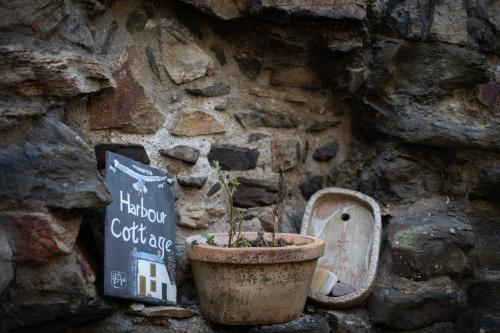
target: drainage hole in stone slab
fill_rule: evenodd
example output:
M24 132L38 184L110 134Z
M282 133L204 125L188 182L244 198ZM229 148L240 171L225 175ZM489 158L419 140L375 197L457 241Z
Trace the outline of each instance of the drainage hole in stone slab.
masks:
M346 213L345 213L341 215L341 219L344 221L348 221L350 219L350 215Z

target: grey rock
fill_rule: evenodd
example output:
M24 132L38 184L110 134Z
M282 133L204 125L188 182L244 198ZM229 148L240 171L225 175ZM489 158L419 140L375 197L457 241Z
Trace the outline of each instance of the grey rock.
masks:
M34 96L40 95L63 96L74 96L96 92L106 88L116 87L116 83L108 67L92 58L73 53L68 53L64 55L39 52L19 44L14 45L4 44L0 48L0 56L3 60L3 65L0 71L0 76L13 79L0 81L0 86L3 95L16 94ZM26 76L22 73L32 73Z
M310 145L309 141L307 139L304 144L304 146L301 154L301 158L300 158L302 163L305 163L307 159L309 153Z
M208 179L208 177L189 177L177 176L177 181L179 185L185 187L189 187L201 189L204 186Z
M306 200L310 198L313 194L320 190L324 188L324 177L322 176L306 176L308 177L303 177L300 182L300 190L302 195Z
M85 4L85 8L87 12L90 16L96 16L101 14L105 11L107 7L98 0L84 0L83 3Z
M224 50L221 46L217 45L215 45L211 47L211 49L215 54L218 61L221 66L225 65L227 61L226 62L226 58Z
M339 147L338 142L334 140L329 142L328 142L315 150L313 154L313 158L317 161L319 161L324 162L329 161L335 157L338 151Z
M484 168L480 171L477 182L470 196L472 198L477 199L481 199L493 201L498 201L500 198L500 165L496 164Z
M153 52L150 47L145 47L144 51L150 68L152 72L155 76L157 79L161 81L161 77L158 62L157 64L156 58Z
M250 128L267 127L274 128L293 128L298 127L299 123L298 118L292 115L281 113L276 112L254 111L247 112L236 112L235 115L236 118L244 128Z
M86 48L90 50L94 50L95 46L95 42L92 34L90 30L87 25L86 12L82 9L78 3L69 1L65 1L67 16L59 30L61 35L67 40L75 44Z
M467 304L467 327L473 331L493 332L498 329L500 322L500 315L498 311L500 308L500 276L497 272L492 274L491 272L489 273L485 273L477 274L475 281L469 285L467 292L468 293Z
M6 122L8 118L15 119L20 119L32 116L41 116L47 113L47 110L53 105L50 102L38 97L31 98L23 97L10 96L8 97L2 97L0 101L0 115Z
M306 128L306 132L309 133L317 133L322 132L328 129L336 126L340 124L340 121L316 121Z
M239 69L241 73L249 78L254 79L258 77L260 73L261 69L261 62L256 58L250 56L244 55L237 55L239 56L235 56L235 58L238 64Z
M422 40L426 38L429 32L432 17L433 7L433 2L430 0L382 0L380 13L381 21L388 26L399 33L402 37L415 40L416 39Z
M332 296L337 297L347 295L356 291L356 289L350 284L346 282L339 281L334 287L332 290Z
M479 148L497 150L500 146L499 138L494 135L500 127L500 123L493 117L486 117L479 119L468 114L464 102L458 97L445 105L439 102L438 97L452 94L457 89L469 89L489 80L487 70L486 60L484 56L466 49L451 45L427 43L411 43L394 40L386 40L375 43L375 65L366 83L371 91L365 98L365 102L368 107L362 115L362 126L399 138L406 142L439 147ZM397 77L393 76L394 71L406 73Z
M463 328L462 325L450 322L440 322L429 326L413 330L406 330L400 331L402 330L384 329L377 329L377 333L450 333L463 332Z
M332 39L328 41L328 45L327 47L329 51L336 53L350 53L359 49L363 47L363 43L361 41L351 40L344 40Z
M234 195L234 205L237 207L246 208L268 206L277 202L277 195L278 189L276 183L262 180L241 177L237 180L241 183Z
M413 201L416 197L421 198L430 196L431 193L435 193L440 190L442 181L439 174L439 167L435 165L424 156L420 156L411 152L397 151L387 149L381 153L366 166L361 172L360 183L359 188L362 192L386 201Z
M468 19L467 23L469 36L471 36L475 46L480 50L486 52L491 52L496 53L500 52L500 12L498 4L494 1L480 0L466 0Z
M213 196L219 192L222 187L222 184L219 182L218 182L211 186L211 187L207 193L207 197L209 198Z
M9 6L3 6L0 15L0 26L2 30L11 29L16 26L32 29L42 37L48 36L52 32L58 27L68 15L64 0L45 0L47 1L31 2L23 2L9 3Z
M330 330L327 321L323 317L316 315L310 315L304 314L293 320L284 323L268 325L243 327L228 328L224 333L234 333L238 332L247 333L301 333L305 332L314 333L328 333Z
M111 313L114 308L104 302L98 297L95 283L95 273L80 251L77 249L68 255L55 258L47 264L32 266L18 265L16 269L15 288L9 288L9 292L12 298L3 302L1 311L3 316L0 328L4 328L8 331L14 329L37 329L43 331L61 331L67 327L88 321L97 320Z
M179 84L193 81L209 74L213 68L213 63L210 56L194 42L194 39L184 26L178 20L171 20L169 25L159 31L161 41L160 48L161 54L158 60L159 65L164 67L172 80L177 84Z
M214 110L219 111L225 111L227 109L228 105L227 101L224 101L214 106Z
M0 230L0 270L2 273L0 276L0 296L3 291L7 288L14 277L14 269L12 260L13 258L13 253L6 233Z
M11 330L24 326L30 327L45 321L60 320L70 315L70 308L71 304L65 300L56 301L51 299L49 303L45 302L32 302L31 304L19 305L15 308L15 312L10 315L19 316L18 318L23 318L22 322L18 322L15 318L5 318L2 324L2 328L6 330L10 329Z
M141 8L137 8L139 9L136 9L130 13L127 19L126 26L127 30L131 33L139 32L143 30L147 22L148 18L148 16L145 10Z
M197 86L185 87L184 90L190 94L197 96L210 97L214 97L226 95L230 93L231 89L229 85L225 83L220 82L204 86Z
M368 300L368 306L370 317L375 324L389 328L400 330L409 330L423 328L441 322L453 322L462 317L465 309L465 295L458 285L445 276L424 282L414 282L404 279L393 279L376 285Z
M372 333L373 331L367 312L363 309L359 309L341 310L327 310L319 309L315 311L326 319L330 327L331 332L340 333Z
M176 221L177 225L184 228L196 230L197 229L203 229L207 227L223 217L226 212L224 209L204 206L188 205L190 206L186 206L180 207L178 213L179 217Z
M457 44L465 44L467 41L467 14L465 5L465 1L441 0L436 1L434 11L430 33L443 42Z
M103 55L107 55L109 51L109 50L112 45L114 41L119 27L117 22L115 21L117 20L113 20L110 24L110 25L107 32L106 37L103 42L101 46L100 53Z
M187 0L181 0L187 3L191 4L203 11L225 20L229 20L244 16L251 15L263 16L269 20L277 20L282 21L282 17L295 16L302 16L318 18L325 18L341 20L364 20L366 16L366 0L361 0L323 3L303 3L299 2L289 3L278 1L241 1L238 3L227 2L221 3L215 3L205 0L201 1Z
M25 125L17 131L16 136L21 142L11 144L3 148L0 160L0 196L1 206L23 205L32 206L44 205L66 209L73 208L95 207L107 204L111 199L109 194L96 168L96 162L93 152L81 138L71 129L55 118L47 116L34 122L31 128Z
M474 52L457 46L438 43L425 43L421 42L411 43L398 40L382 39L377 41L375 47L376 53L375 57L376 61L375 65L376 69L369 78L369 85L382 82L377 80L389 79L391 73L381 73L389 66L395 66L406 74L397 78L393 84L400 94L416 96L432 93L441 95L458 88L471 88L480 83L487 82L489 78L486 60L484 56ZM410 77L425 81L413 81ZM441 59L438 63L433 59Z
M180 145L169 148L160 150L161 155L177 159L185 162L192 165L196 164L200 153L198 149L185 145Z
M367 1L363 0L356 0L354 1L328 2L312 3L304 2L284 3L280 1L249 1L250 13L266 15L266 13L273 12L279 17L284 15L291 16L302 16L320 18L326 18L340 20L364 20L366 17L366 11ZM267 13L266 17L270 17Z
M467 214L472 226L474 233L474 247L470 252L471 264L476 272L479 271L500 271L500 258L498 254L500 250L500 237L497 231L500 226L500 215L490 212L474 210Z
M208 157L209 161L218 161L222 169L229 170L246 170L255 169L259 155L259 151L257 149L253 149L226 144L213 144L209 152Z
M261 133L252 133L248 135L248 141L249 143L261 140L267 137L268 137L268 135Z
M98 169L102 169L105 167L106 159L106 153L107 151L122 155L126 157L140 162L145 164L149 164L150 160L148 155L143 146L139 144L127 144L105 143L96 144L94 148L97 161L97 165Z
M474 246L474 236L468 219L464 214L447 210L445 211L428 211L407 215L391 220L388 230L393 272L401 276L415 280L424 280L434 276L442 275L457 276L463 275L470 271L470 268L466 252Z

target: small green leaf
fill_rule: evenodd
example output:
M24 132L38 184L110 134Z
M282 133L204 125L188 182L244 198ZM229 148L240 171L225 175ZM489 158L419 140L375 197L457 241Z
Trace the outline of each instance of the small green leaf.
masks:
M235 178L231 178L229 181L229 184L234 187L239 187L241 185L239 181L237 181L239 180Z

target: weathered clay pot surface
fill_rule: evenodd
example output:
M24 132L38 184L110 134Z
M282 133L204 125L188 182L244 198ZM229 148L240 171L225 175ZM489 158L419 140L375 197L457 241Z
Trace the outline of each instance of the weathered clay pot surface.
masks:
M277 236L295 244L294 246L271 248L226 248L207 245L204 238L198 235L187 238L187 254L190 259L203 314L209 320L215 323L230 325L258 325L285 322L293 319L299 316L303 310L312 279L317 259L324 254L324 242L316 237L292 234L278 234ZM225 244L228 235L224 233L215 233L215 239L218 244ZM256 238L256 233L244 233L248 239ZM200 245L191 245L195 239Z

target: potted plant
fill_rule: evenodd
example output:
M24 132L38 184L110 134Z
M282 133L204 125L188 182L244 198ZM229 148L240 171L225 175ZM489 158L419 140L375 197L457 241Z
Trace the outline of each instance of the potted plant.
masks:
M317 238L297 234L275 233L275 226L283 208L283 203L286 193L286 187L283 172L280 172L277 203L273 211L273 233L253 232L242 232L241 227L244 220L243 216L236 214L233 208L233 196L239 185L237 179L226 177L215 160L212 166L216 171L228 198L229 229L227 233L219 233L196 235L186 239L186 251L191 263L202 312L210 322L229 325L258 325L285 322L298 317L303 311L315 269L317 259L323 255L324 242Z

